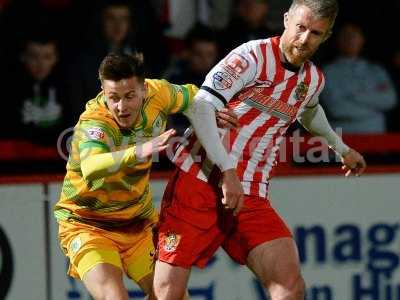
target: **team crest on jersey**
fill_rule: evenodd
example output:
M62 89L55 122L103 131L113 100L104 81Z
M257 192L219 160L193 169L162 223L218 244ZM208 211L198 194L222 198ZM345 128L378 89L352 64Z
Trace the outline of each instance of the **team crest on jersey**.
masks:
M221 72L219 71L213 74L213 85L216 90L224 90L228 89L232 87L233 82L230 75L226 72Z
M103 140L105 137L105 133L101 128L97 127L93 127L86 130L87 133L89 138L93 140Z
M81 247L82 246L82 242L80 238L78 237L77 237L73 239L71 243L70 248L73 254L75 254Z
M164 250L168 252L172 252L176 250L176 248L180 242L181 236L177 234L174 232L169 232L165 238L164 239Z
M297 85L295 92L295 99L298 101L304 101L308 91L309 86L302 82L301 83Z
M156 119L154 121L152 126L153 130L153 136L157 136L161 134L162 131L164 126L163 117L160 115L158 115Z
M172 84L171 85L173 89L174 89L176 93L183 93L182 87L180 85Z

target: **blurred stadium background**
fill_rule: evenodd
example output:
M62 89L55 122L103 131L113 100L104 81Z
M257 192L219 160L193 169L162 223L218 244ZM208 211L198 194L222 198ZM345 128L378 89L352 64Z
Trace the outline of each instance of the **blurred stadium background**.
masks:
M101 58L109 51L144 51L150 78L166 78L175 83L193 82L199 85L211 66L231 49L245 41L279 34L282 30L282 16L291 0L150 0L146 1L0 0L0 80L3 104L0 132L0 299L12 300L33 299L44 300L91 299L79 283L66 276L67 263L58 247L55 222L52 216L52 207L58 198L68 152L69 134L85 103L100 90L96 70ZM307 286L307 300L400 300L400 204L398 191L400 182L400 44L397 34L400 0L373 2L342 0L340 4L340 13L332 37L314 58L322 68L327 68L347 55L341 52L339 31L350 23L359 29L344 35L350 46L359 44L359 53L348 55L354 63L343 76L350 76L349 86L336 85L336 89L347 92L341 104L329 93L322 95L323 103L336 127L340 129L346 142L365 156L368 166L366 174L359 178L344 178L336 158L325 146L294 126L282 148L281 161L271 185L272 203L289 224L297 241ZM234 264L220 250L204 271L194 270L190 283L191 299L255 299L266 299L259 284L248 271ZM163 154L154 166L152 184L155 202L159 203L172 166ZM357 67L360 63L383 75L374 79L375 72L360 78ZM127 280L131 299L143 299L143 293ZM170 120L172 126L182 129L188 124L181 115ZM363 43L356 39L360 31ZM335 112L349 112L344 116Z

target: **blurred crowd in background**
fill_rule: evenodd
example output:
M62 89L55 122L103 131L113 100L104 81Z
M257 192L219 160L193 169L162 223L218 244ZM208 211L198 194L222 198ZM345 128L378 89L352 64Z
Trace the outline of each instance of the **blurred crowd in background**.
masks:
M283 27L283 13L290 7L291 0L121 0L99 1L65 0L0 0L0 77L3 111L1 121L0 140L24 139L40 145L54 145L63 130L75 124L87 101L96 96L101 89L97 71L100 61L109 52L131 53L137 51L144 52L148 78L164 78L176 84L191 83L201 86L205 76L215 63L238 45L252 39L262 39L281 34ZM400 132L400 39L396 33L400 6L400 0L390 0L369 2L358 0L346 1L339 1L340 11L332 37L326 42L313 59L324 71L326 78L326 87L320 98L333 128L342 128L344 134ZM169 122L181 132L188 124L183 116L176 116Z

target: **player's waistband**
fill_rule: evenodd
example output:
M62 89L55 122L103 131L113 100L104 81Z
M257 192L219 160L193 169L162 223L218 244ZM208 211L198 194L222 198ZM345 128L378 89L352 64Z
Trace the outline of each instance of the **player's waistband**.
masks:
M245 195L261 197L262 198L267 198L269 190L269 181L253 181L243 180L243 178L239 178L241 181ZM188 171L184 170L181 166L176 166L180 171L188 174L198 179L220 187L221 185L221 174L219 170L218 171L214 170L207 176L202 172L194 172L190 170Z

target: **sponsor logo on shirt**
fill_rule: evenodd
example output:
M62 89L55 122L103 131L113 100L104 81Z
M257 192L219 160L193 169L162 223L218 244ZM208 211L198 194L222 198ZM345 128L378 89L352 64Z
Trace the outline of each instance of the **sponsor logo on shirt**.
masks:
M165 238L164 241L164 250L168 252L172 252L176 250L176 248L180 242L181 236L177 234L174 232L169 232Z
M258 88L254 89L251 89L239 95L239 100L242 101L248 105L285 121L293 121L296 117L298 109L295 107L288 104L287 103L267 95L262 94L262 88Z
M247 59L241 55L236 53L232 53L228 55L224 62L226 66L237 74L241 74L245 72L248 68L249 67L249 63Z
M230 75L226 72L221 72L219 71L213 74L213 85L216 90L225 90L231 88L233 82Z
M95 127L87 129L87 133L90 139L97 140L101 140L105 138L105 134L103 130L101 128L97 127Z
M224 64L222 64L222 67L232 78L236 80L240 78L240 74L239 74L233 69L229 66Z

